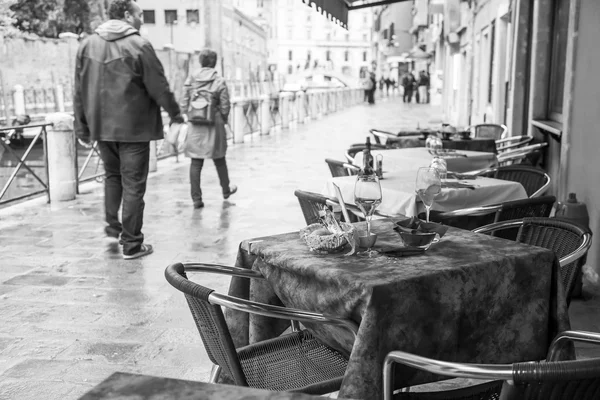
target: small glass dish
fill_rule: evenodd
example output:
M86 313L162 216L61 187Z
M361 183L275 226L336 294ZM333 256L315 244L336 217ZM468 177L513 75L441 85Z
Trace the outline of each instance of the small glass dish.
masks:
M436 239L437 233L435 232L420 232L412 233L399 230L398 232L403 242L406 247L427 250L432 244L440 240Z

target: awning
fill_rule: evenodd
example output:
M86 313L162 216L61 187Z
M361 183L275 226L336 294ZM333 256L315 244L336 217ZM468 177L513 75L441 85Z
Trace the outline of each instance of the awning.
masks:
M348 12L354 10L370 7L385 5L412 0L303 0L301 1L311 7L314 5L316 10L324 15L332 21L347 29L348 29Z

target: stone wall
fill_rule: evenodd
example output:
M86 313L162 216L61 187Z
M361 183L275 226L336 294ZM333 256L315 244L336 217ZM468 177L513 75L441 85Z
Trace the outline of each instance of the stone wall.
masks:
M26 87L44 87L59 83L66 84L72 82L74 63L78 42L72 39L66 40L37 38L25 36L21 37L5 38L0 34L0 67L5 88L11 88L18 83Z

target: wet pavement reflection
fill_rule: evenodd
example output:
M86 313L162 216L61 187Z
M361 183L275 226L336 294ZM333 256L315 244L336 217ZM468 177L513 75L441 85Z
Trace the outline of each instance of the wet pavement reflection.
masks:
M361 105L268 136L246 137L246 143L230 145L227 158L232 183L239 185L239 192L226 201L222 199L215 169L211 162L204 165L202 186L205 194L205 208L194 211L189 192L187 159L159 161L159 171L150 175L146 202L144 230L147 242L155 246L155 253L141 260L123 261L120 256L108 254L103 246L103 188L95 182L84 185L75 201L48 205L43 198L0 210L0 316L0 399L75 399L115 371L139 373L175 378L206 381L211 367L183 296L166 282L163 271L170 262L194 260L232 264L242 239L299 230L305 223L293 191L299 189L320 192L329 173L325 158L343 159L345 150L351 143L364 142L370 128L390 130L438 125L441 121L439 111L428 105L403 104L399 98L372 105ZM571 307L574 328L600 331L600 322L588 316L598 314L600 307L597 296L588 302L575 300ZM230 281L220 276L205 275L193 277L201 284L225 292Z

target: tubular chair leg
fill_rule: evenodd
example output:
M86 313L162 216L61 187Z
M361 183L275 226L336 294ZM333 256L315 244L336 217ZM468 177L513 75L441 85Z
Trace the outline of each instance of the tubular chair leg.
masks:
M291 322L291 330L294 332L299 332L301 330L300 325L301 324L297 321L293 320Z
M216 383L216 380L219 378L221 370L221 367L217 365L213 365L212 369L210 374L209 383Z

